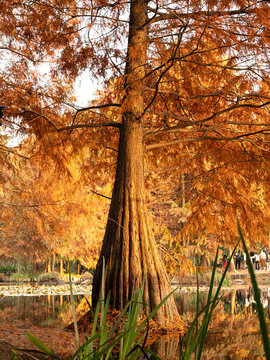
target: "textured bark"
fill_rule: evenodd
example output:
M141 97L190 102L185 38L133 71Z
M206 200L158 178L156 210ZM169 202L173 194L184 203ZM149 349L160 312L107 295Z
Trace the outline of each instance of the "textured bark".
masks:
M208 258L204 252L201 257L200 264L200 266L206 268L210 268L210 263L209 256Z
M95 306L99 298L102 272L102 264L104 256L106 265L105 284L106 295L111 290L111 305L115 308L122 310L131 296L132 288L142 288L143 278L145 282L144 296L148 312L158 305L163 298L170 292L170 285L163 265L160 261L148 214L146 203L144 180L144 150L142 114L144 109L144 103L143 94L148 35L147 30L147 1L143 0L131 1L130 29L126 71L126 95L123 107L123 122L120 132L117 169L108 220L102 248L93 281L93 305ZM178 313L173 298L170 298L158 313L157 318L162 324L165 317L171 321Z

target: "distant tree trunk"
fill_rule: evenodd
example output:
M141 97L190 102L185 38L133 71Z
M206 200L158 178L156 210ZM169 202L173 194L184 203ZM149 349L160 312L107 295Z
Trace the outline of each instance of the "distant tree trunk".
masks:
M60 260L60 274L63 275L63 259L61 255Z
M28 263L26 259L24 259L24 272L27 273L28 273Z
M203 253L200 260L200 266L205 268L209 268L210 266L210 261L208 257L207 257L205 253Z
M17 270L19 274L21 272L20 259L17 259Z
M145 278L144 294L147 312L153 310L170 291L170 285L163 265L159 257L147 209L144 182L144 152L143 125L141 115L144 109L143 91L148 37L146 24L147 20L147 0L131 0L129 42L126 69L126 96L124 106L123 125L120 130L117 170L107 225L100 256L94 276L92 300L95 307L100 295L103 256L105 260L106 265L105 282L105 293L111 292L111 305L115 308L122 309L130 298L133 288L140 289ZM172 296L159 311L156 318L160 323L164 323L165 318L171 321L178 313Z
M51 258L48 259L47 268L47 272L51 272L51 268L52 270L51 265Z
M54 251L52 258L52 272L56 271L55 270L55 253Z

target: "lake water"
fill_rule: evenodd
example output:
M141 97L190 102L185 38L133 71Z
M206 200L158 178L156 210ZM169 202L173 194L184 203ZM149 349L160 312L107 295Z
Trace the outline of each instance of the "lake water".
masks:
M69 295L42 295L40 296L6 296L0 298L0 323L3 327L3 324L8 323L15 326L27 328L31 326L52 327L64 327L72 322L72 313ZM74 295L78 316L82 315L87 310L85 301L83 295ZM81 306L84 302L85 306Z
M225 291L223 296L213 316L210 326L205 348L202 359L210 360L211 359L263 359L263 350L253 293L252 288L244 288ZM1 326L12 324L18 327L26 328L32 326L63 327L72 322L72 313L68 295L44 295L42 296L6 296L0 298L0 314L1 318L0 322ZM164 336L154 343L151 347L163 360L170 360L179 359L179 336L172 337ZM196 306L196 293L179 293L175 295L179 311L185 320L190 323L194 317ZM266 319L269 326L270 302L270 288L263 288L261 291L261 297L265 312ZM77 311L79 316L87 311L87 304L82 294L75 297ZM206 304L207 297L207 293L200 293L199 300L200 308Z

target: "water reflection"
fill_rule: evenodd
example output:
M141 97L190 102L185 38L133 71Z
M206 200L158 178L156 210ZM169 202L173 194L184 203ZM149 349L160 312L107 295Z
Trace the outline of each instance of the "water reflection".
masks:
M42 295L40 296L8 296L0 298L0 311L1 325L10 324L19 327L42 326L63 327L67 324L72 321L72 317L70 301L70 297L66 295ZM79 305L83 302L83 295L78 295L74 297L78 309L84 311L83 307Z
M256 302L254 298L254 292L251 286L247 288L235 289L224 292L221 302L226 313L231 314L239 314L237 313L245 314L250 313L257 314L257 307ZM197 294L194 292L188 294L186 293L177 293L176 297L176 301L178 306L178 310L181 315L185 315L190 313L195 314L196 310ZM265 310L266 315L270 318L270 287L268 288L262 288L260 291L262 305ZM199 309L201 309L206 305L208 294L207 292L200 292L199 297Z
M263 351L254 295L252 287L225 291L223 297L215 311L212 318L202 359L208 360L221 358L233 359L254 359L258 358L263 359ZM69 296L63 295L47 296L9 296L0 298L0 308L1 326L11 324L18 327L27 328L32 326L63 327L72 321L72 315ZM170 360L179 359L179 338L166 336L161 338L152 345L152 350L158 354L162 360ZM193 320L196 309L196 293L177 293L176 298L179 310L185 320L190 323ZM269 317L270 311L270 288L261 288L261 295L262 303L265 310L266 317ZM78 317L88 310L87 304L82 295L75 297ZM200 308L206 305L207 297L207 293L202 291L199 295L199 304ZM270 324L268 318L266 323Z
M265 359L263 355L264 354L261 337L257 312L257 308L252 287L236 289L225 291L224 295L214 313L211 321L207 338L203 353L202 359L208 360L215 359L255 359ZM176 299L179 311L187 322L191 323L194 318L196 311L196 305L197 293L178 293ZM170 360L179 359L179 354L180 348L179 343L179 339L171 338L172 339L164 338L153 345L153 348L163 360ZM261 294L261 301L264 308L268 327L270 323L270 288L262 288L260 292ZM199 308L203 308L206 304L208 295L206 291L199 294ZM185 339L181 339L182 346L184 347Z

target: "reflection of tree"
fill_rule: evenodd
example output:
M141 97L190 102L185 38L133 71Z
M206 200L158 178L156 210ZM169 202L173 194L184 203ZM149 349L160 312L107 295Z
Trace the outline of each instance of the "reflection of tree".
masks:
M253 359L263 355L263 349L261 343L261 336L259 328L259 322L256 314L248 313L244 306L242 304L243 312L238 311L241 306L241 302L243 298L243 293L241 293L241 297L237 297L236 291L234 291L231 298L232 301L231 306L231 314L229 315L224 308L224 304L220 303L214 314L210 324L210 328L206 346L208 350L203 354L205 355L204 359L215 359L217 354L223 353L231 359L240 359L244 358ZM211 353L213 356L209 357ZM238 302L238 301L240 301L240 306Z
M185 314L188 312L194 313L196 311L197 295L197 294L193 292L190 294L186 294L183 296L179 295L181 294L176 294L176 298L175 299L177 304L178 310L180 314ZM206 305L207 301L207 296L206 292L200 292L199 295L199 308L203 308Z
M231 360L263 358L263 348L261 342L261 337L258 318L255 312L255 305L252 287L244 289L235 289L232 291L226 291L220 302L214 312L211 321L204 351L202 359L206 360L217 359L217 355L223 354L224 358L230 358ZM191 313L191 304L195 300L188 294L184 294L185 301L180 302L181 306L184 302L187 313L184 313L184 319L190 322L194 317L194 312ZM261 290L261 299L266 311L270 310L270 291ZM199 305L203 307L203 300ZM162 359L165 360L171 359L168 357ZM269 325L270 319L267 319ZM202 295L201 299L205 299Z
M179 339L174 337L163 336L157 341L150 346L147 347L157 354L161 359L171 359L169 360L179 359Z
M66 324L72 321L72 316L69 296L61 295L52 296L52 295L42 296L9 296L0 298L0 315L2 324L9 324L13 323L19 325L28 326L35 325L39 326L51 324L51 322L59 323L59 321ZM82 300L82 296L75 296L75 301L78 302Z

